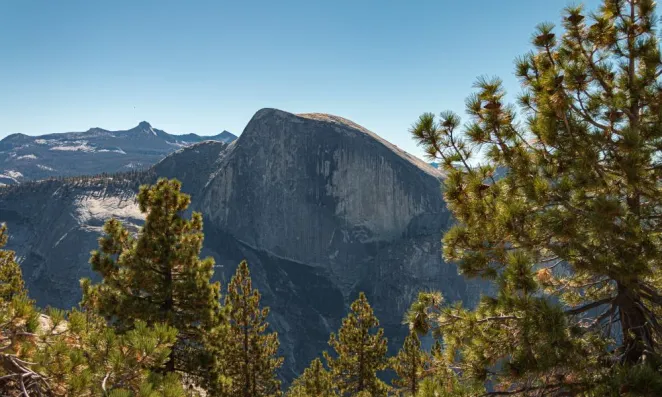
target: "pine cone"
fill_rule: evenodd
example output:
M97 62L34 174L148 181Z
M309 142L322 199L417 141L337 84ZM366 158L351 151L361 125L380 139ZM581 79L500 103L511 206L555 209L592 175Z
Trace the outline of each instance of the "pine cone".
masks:
M567 20L570 22L575 25L580 23L584 18L584 16L580 14L573 14L569 16L568 15Z
M555 34L553 33L547 33L539 35L536 37L537 41L538 41L543 43L553 39L555 36Z
M497 101L491 101L484 105L484 109L491 110L493 110L501 108L501 103Z

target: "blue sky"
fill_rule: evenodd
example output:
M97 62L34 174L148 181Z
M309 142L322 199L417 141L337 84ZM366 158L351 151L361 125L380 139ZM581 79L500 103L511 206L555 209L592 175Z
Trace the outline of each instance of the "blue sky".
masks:
M376 1L369 0L303 1L104 1L0 0L0 138L16 131L32 135L56 132L81 131L96 126L108 129L128 129L144 119L156 127L172 133L214 134L226 129L239 134L258 108L273 107L292 112L325 112L349 118L414 154L420 154L406 130L421 112L449 109L462 112L473 82L478 75L500 75L512 95L520 91L513 73L513 59L529 50L529 39L537 23L545 21L559 22L561 10L571 2L564 0L496 0ZM583 2L593 9L599 0L588 0Z

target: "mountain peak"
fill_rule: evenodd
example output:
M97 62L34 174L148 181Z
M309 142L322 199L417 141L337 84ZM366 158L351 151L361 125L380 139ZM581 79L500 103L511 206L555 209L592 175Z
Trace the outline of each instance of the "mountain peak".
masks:
M227 143L231 143L233 141L237 139L237 136L226 130L223 130L222 132L216 135L208 137L204 137L202 138L216 140Z
M277 109L269 108L264 108L255 113L251 121L262 119L276 118L289 121L294 124L299 124L306 121L326 125L332 125L336 131L341 131L350 132L358 136L366 137L370 140L379 144L392 152L407 162L412 164L427 173L439 178L443 176L441 172L418 158L410 154L371 131L364 127L352 121L339 116L323 113L307 113L295 114ZM303 129L295 129L300 132L309 135L309 130ZM246 129L249 129L247 125Z
M151 125L151 124L146 121L141 121L136 127L131 130L139 133L144 134L158 136L157 131Z

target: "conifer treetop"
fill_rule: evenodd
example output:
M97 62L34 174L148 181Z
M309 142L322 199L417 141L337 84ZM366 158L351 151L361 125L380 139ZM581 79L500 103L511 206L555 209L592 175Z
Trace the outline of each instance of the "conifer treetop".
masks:
M277 332L270 332L268 320L269 308L260 306L261 294L253 286L247 261L242 261L237 268L236 272L229 283L224 305L227 312L227 323L217 327L209 342L214 352L214 361L213 372L217 380L214 392L218 396L267 397L276 397L281 395L281 383L275 372L282 366L283 358L278 355L279 344Z
M94 270L101 274L102 282L93 285L90 280L82 280L84 307L97 311L122 332L133 328L137 319L151 325L162 322L178 329L178 336L167 366L168 372L183 371L191 376L205 378L207 371L203 369L210 364L212 359L204 347L205 333L212 329L221 319L220 284L212 281L214 262L212 258L199 259L199 255L203 245L202 215L194 211L189 220L183 216L190 202L190 197L182 192L180 181L162 178L154 185L141 187L137 199L141 211L147 215L144 225L135 236L117 220L111 219L104 226L105 235L99 239L99 250L92 252L90 262Z
M371 393L375 396L386 395L387 387L378 377L378 372L383 370L387 367L388 361L386 356L387 350L387 340L384 336L384 330L379 328L379 323L364 293L361 292L357 300L351 304L349 314L342 320L342 325L337 334L332 333L329 340L329 345L334 351L334 355L324 352L331 373L341 396L352 396L359 393Z

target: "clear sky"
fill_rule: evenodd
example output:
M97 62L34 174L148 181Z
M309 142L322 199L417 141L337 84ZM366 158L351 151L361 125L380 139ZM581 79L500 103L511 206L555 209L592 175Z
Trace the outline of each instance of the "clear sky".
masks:
M272 107L292 112L325 112L349 118L414 154L421 154L406 131L422 111L462 110L476 75L500 75L511 93L518 93L519 85L513 74L513 59L529 50L529 40L536 24L545 21L560 22L560 11L571 2L564 0L475 0L395 1L377 0L291 1L169 1L122 0L104 1L0 0L0 138L18 132L32 135L56 132L81 131L94 127L125 130L144 120L170 133L214 134L226 129L238 135L259 108ZM599 0L587 0L583 2L594 9Z

